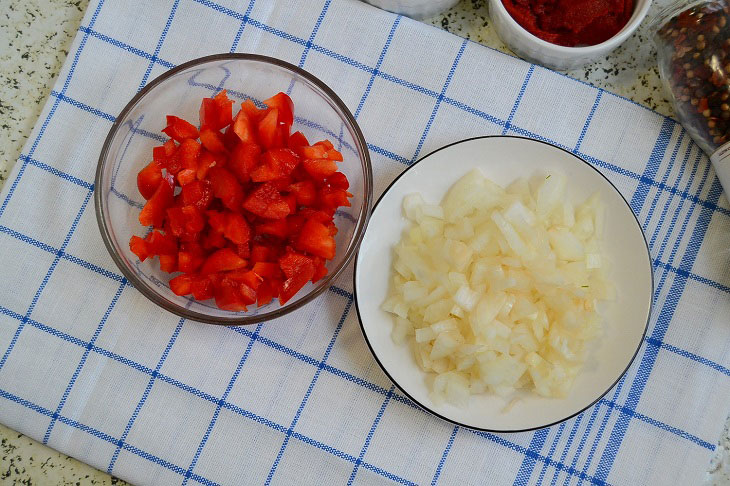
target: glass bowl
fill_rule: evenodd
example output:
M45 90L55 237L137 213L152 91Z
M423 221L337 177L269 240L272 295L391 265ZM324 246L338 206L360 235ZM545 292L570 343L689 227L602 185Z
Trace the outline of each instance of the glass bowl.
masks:
M320 80L298 67L277 59L253 54L219 54L192 60L166 72L148 84L124 108L112 126L101 151L95 181L95 210L103 241L116 264L132 285L153 302L164 309L185 318L212 324L239 325L251 324L279 317L304 305L328 288L343 270L358 248L367 224L372 202L372 169L366 142L352 114L338 96ZM131 235L145 235L148 230L137 221L144 200L136 188L136 174L151 161L153 147L160 145L167 139L160 130L165 127L165 115L172 114L196 123L201 100L212 95L225 88L237 106L246 98L258 103L280 91L289 93L295 105L295 120L291 131L300 130L311 142L328 139L343 153L344 161L339 163L339 168L350 180L351 207L338 209L334 217L339 231L335 237L337 248L336 257L327 263L328 275L315 284L309 283L282 306L275 300L261 308L253 306L246 312L235 312L218 309L213 301L196 301L191 297L174 295L167 282L175 275L162 272L155 257L142 262L128 249Z

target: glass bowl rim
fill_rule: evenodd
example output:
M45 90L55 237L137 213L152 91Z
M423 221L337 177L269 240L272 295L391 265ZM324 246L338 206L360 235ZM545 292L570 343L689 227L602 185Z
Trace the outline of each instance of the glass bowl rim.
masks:
M106 249L125 278L148 299L160 307L183 318L209 324L233 326L254 324L281 317L307 304L330 287L330 283L338 277L356 254L363 237L371 212L373 193L373 179L371 159L366 141L356 120L345 104L333 90L317 77L300 67L273 57L248 53L225 53L200 57L181 64L163 73L144 86L124 107L116 117L104 141L98 160L94 184L94 199L96 220ZM106 206L100 188L109 150L122 122L137 104L141 100L156 87L175 75L186 70L212 62L227 60L253 61L276 66L303 78L318 88L338 110L353 133L357 145L362 151L363 178L365 187L362 206L357 219L355 231L351 239L346 253L337 267L325 277L322 283L298 300L270 312L248 316L234 316L228 317L214 316L194 311L165 299L134 273L124 262L121 256L115 250L103 210Z

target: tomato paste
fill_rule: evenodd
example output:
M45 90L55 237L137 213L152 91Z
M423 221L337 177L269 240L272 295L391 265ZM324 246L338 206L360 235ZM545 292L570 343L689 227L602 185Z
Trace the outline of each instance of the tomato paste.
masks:
M631 17L633 10L633 0L502 0L505 7L512 17L524 28L534 35L548 42L569 47L596 45L609 39L619 32Z

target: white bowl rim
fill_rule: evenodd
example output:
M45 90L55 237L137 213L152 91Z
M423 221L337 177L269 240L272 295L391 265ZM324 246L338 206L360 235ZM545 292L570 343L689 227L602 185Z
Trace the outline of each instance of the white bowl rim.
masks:
M566 54L572 57L589 54L599 51L604 48L616 47L625 41L632 34L645 18L653 0L639 0L644 2L639 8L634 10L632 16L619 32L612 37L598 44L587 46L575 47L563 46L545 41L531 33L516 21L506 9L501 0L495 0L490 3L491 6L496 6L512 25L527 36L530 41L540 47L550 49L555 53Z
M371 213L371 220L380 203L393 186L411 169L425 159L440 151L451 147L455 145L481 139L501 138L520 139L543 144L560 150L572 156L592 169L603 178L625 203L640 231L646 248L650 271L651 283L651 296L648 309L646 322L641 337L631 358L624 369L609 386L592 401L582 408L561 419L545 424L532 427L515 429L502 429L484 428L466 424L443 415L431 409L416 399L397 382L382 363L369 340L364 326L359 307L357 282L359 263L360 247L354 258L353 281L353 298L361 332L372 355L380 368L394 385L413 403L425 412L455 425L477 431L493 433L515 433L535 431L544 428L550 427L566 421L588 410L601 400L622 378L636 359L646 336L654 306L653 292L655 288L654 267L649 246L639 221L625 197L607 177L595 167L582 158L565 149L544 141L522 136L506 135L478 136L460 140L443 146L425 155L409 166L402 172L387 186L373 206Z

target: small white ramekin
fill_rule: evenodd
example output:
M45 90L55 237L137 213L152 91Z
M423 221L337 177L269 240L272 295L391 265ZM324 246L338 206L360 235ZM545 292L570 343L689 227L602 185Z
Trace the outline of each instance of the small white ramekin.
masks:
M529 61L537 63L549 68L560 70L572 70L595 60L607 54L626 40L637 28L644 19L651 4L651 0L636 0L633 14L623 29L611 38L597 45L582 47L566 47L550 43L535 36L521 26L513 19L504 6L501 0L489 0L490 16L496 31L501 40L517 55Z

